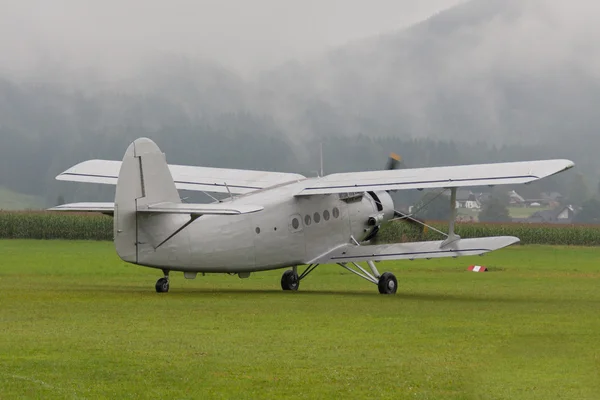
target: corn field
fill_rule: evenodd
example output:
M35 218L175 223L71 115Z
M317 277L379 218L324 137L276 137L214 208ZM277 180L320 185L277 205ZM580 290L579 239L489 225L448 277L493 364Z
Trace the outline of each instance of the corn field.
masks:
M600 246L600 225L569 225L547 224L499 223L457 223L455 230L457 234L464 238L473 238L491 236L515 236L521 239L521 244L573 245L586 246ZM418 225L395 221L383 226L377 237L377 243L384 243L407 242L429 240L443 240L444 236L430 229ZM436 222L429 225L445 233L448 229L447 223Z
M54 239L77 240L113 240L113 218L98 214L70 214L46 212L0 212L0 239ZM600 246L600 225L565 225L543 224L496 223L456 223L456 231L462 238L472 238L488 236L515 236L520 238L522 244L575 245L588 246ZM383 225L376 239L376 243L386 243L407 242L429 240L441 240L445 237L431 229L422 229L423 226L397 221ZM436 222L429 225L439 230L447 232L447 223Z
M45 212L0 212L0 239L55 239L78 240L112 240L113 236L113 218L98 214L69 214Z

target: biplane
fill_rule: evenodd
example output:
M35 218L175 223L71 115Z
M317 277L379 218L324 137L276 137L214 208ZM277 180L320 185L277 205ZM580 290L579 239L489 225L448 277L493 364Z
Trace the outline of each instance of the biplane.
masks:
M379 273L375 261L381 261L480 255L519 242L517 237L492 237L463 239L455 233L456 191L461 187L526 184L574 167L573 161L563 159L427 168L395 169L393 159L387 170L339 173L309 179L299 174L174 165L168 165L165 156L154 142L140 137L129 146L122 161L90 160L76 165L57 176L58 180L116 185L114 203L76 203L57 206L51 210L99 212L112 215L114 220L114 244L119 257L126 262L162 270L163 275L155 284L156 292L169 292L170 271L181 271L189 280L201 273L230 273L246 279L254 272L285 268L281 281L282 290L298 290L300 282L321 264L335 264L376 285L381 294L395 294L398 286L396 277L390 272ZM437 189L448 191L451 211L445 240L377 245L369 243L384 222L399 218L413 218L395 210L390 191ZM178 190L226 193L228 197L205 204L182 203Z

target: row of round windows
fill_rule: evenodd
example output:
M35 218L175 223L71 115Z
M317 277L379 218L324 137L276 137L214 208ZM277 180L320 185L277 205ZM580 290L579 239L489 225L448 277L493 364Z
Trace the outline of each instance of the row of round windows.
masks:
M333 216L334 220L338 218L340 214L339 209L335 206L332 210L331 215L329 210L324 210L322 216L323 220L327 221ZM321 215L316 211L311 218L310 214L305 215L304 222L305 226L311 225L313 219L315 223L320 223L321 219ZM298 218L293 218L292 225L293 229L298 229L300 225Z

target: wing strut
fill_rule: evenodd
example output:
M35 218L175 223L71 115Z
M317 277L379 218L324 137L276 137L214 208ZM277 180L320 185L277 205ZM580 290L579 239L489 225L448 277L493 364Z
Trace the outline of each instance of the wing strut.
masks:
M345 262L343 263L338 263L338 265L347 270L368 281L377 285L379 283L379 279L373 276L358 264L355 262L351 262L355 267L359 269L362 273L350 267ZM373 262L371 261L367 261L371 263Z
M347 265L337 264L344 268L370 281L378 280L381 276L373 261L368 259L367 263L371 270L373 275L371 275L358 265L354 262L353 264L362 271L368 276L368 278L353 270L346 266ZM360 246L360 243L355 239L352 234L350 237L352 241L357 245L355 246Z
M440 248L443 248L452 243L460 239L461 237L455 233L455 223L457 211L456 208L456 201L457 187L451 188L450 205L449 227L449 231L445 240L441 243Z

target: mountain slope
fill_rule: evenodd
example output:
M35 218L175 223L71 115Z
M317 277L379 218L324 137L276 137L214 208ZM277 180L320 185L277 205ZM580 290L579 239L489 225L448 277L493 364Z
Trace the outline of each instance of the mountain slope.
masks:
M280 115L283 125L290 126L290 135L300 130L317 136L335 133L404 136L486 141L494 143L534 143L559 138L566 134L582 137L594 135L600 124L599 114L595 109L600 99L600 82L593 66L600 58L600 29L581 29L567 16L561 14L560 3L555 0L473 0L439 14L407 30L361 41L334 51L322 58L306 64L293 64L281 67L261 80L267 108L297 111Z

